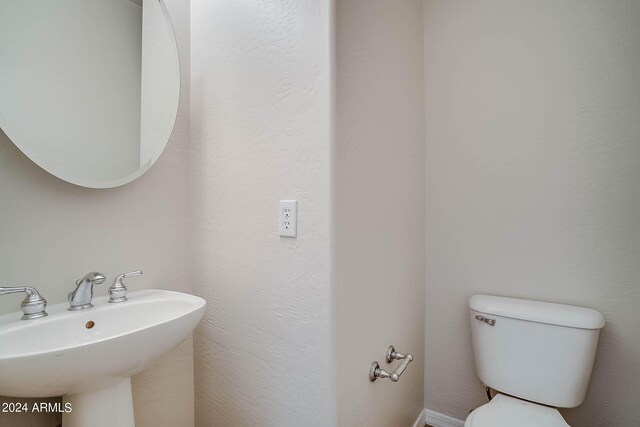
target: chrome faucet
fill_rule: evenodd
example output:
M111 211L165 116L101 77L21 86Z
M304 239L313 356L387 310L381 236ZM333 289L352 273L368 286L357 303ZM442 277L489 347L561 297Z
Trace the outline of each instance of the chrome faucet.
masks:
M127 301L127 289L123 282L125 278L133 277L142 275L142 270L137 270L127 273L123 273L116 277L112 285L108 290L108 294L110 298L108 302L111 303L118 303Z
M37 290L31 287L26 286L22 287L0 287L0 295L3 295L21 292L25 292L26 296L20 305L23 313L22 320L28 320L40 318L47 316L46 309L47 301L41 296Z
M92 301L93 295L93 286L102 284L106 278L102 273L96 272L92 272L85 275L83 278L76 281L77 288L67 296L70 304L69 311L73 311L87 309L93 307Z

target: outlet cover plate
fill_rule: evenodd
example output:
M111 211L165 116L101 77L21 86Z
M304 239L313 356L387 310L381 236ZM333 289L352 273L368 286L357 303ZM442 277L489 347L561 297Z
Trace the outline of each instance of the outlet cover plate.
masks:
M283 237L297 237L297 200L281 200L279 204L279 235Z

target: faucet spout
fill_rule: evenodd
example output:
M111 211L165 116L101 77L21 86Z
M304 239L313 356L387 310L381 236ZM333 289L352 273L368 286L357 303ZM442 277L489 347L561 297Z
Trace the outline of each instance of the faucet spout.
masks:
M69 311L74 311L86 309L93 307L92 301L93 295L93 286L102 284L106 279L103 273L96 272L92 272L85 275L83 278L76 281L77 288L67 296L70 304Z

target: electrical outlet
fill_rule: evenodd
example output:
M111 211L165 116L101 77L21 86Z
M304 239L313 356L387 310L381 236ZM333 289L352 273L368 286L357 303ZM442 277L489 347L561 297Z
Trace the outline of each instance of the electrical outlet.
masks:
M297 200L281 200L279 204L279 235L283 237L297 237Z

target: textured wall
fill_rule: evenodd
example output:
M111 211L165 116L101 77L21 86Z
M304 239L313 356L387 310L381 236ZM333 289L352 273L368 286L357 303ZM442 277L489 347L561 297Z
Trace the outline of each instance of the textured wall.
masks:
M602 312L606 319L589 392L582 407L562 411L571 425L594 427L640 425L640 410L637 403L640 392L640 311L636 308L640 299L640 109L640 2L632 1L568 0L493 0L471 1L425 0L427 198L426 407L463 419L469 410L485 402L483 391L474 371L466 302L473 293L484 293L546 300L592 307Z
M338 410L340 426L411 426L423 409L425 249L424 234L424 121L422 0L399 1L389 0L344 0L336 3L337 45L336 76L336 238L337 262ZM399 351L412 352L415 357L397 384L383 379L371 384L366 374L369 365L375 359L389 372L400 363L388 365L383 359L388 344L394 344Z
M145 276L128 281L130 291L153 287L189 292L191 288L188 193L189 89L189 2L184 0L168 0L167 4L171 13L178 39L182 71L182 96L179 115L174 132L165 152L153 168L137 181L123 187L106 190L85 189L64 182L48 174L28 159L0 132L0 282L4 285L30 284L38 288L50 303L64 302L78 277L94 269L104 272L110 278L123 271L141 267ZM134 378L135 389L134 400L143 395L155 395L158 401L177 400L170 405L156 405L157 411L146 411L150 419L138 421L143 425L163 425L162 419L174 419L177 406L185 426L192 421L193 402L192 371L189 362L191 350L182 348L166 358L177 362L163 368L157 376L147 371L142 379ZM21 298L18 294L0 297L0 313L17 311ZM182 392L175 390L177 382L172 379L177 375L182 375L187 379L180 385ZM105 293L108 283L95 289L97 294Z
M195 269L195 291L208 301L206 314L194 337L196 392L196 426L326 426L335 424L333 381L336 363L331 340L330 215L330 164L331 142L330 109L329 2L324 0L295 1L192 1L192 145ZM299 202L298 239L281 238L277 236L278 200L296 198Z

